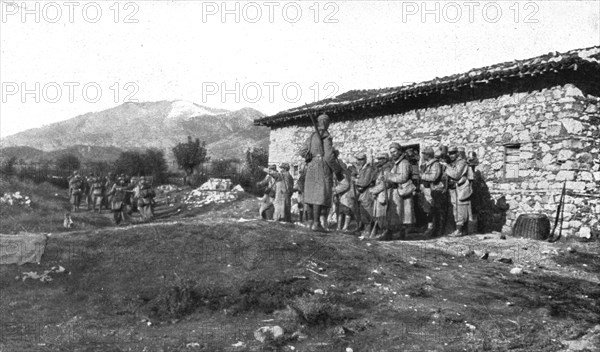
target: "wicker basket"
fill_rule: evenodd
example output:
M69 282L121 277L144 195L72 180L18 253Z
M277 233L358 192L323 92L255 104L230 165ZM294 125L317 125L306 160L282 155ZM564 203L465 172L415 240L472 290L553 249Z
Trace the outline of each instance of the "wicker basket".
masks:
M544 214L530 213L528 214L521 214L516 221L513 228L513 236L517 237L532 238L532 239L545 240L549 237L551 224L549 218Z

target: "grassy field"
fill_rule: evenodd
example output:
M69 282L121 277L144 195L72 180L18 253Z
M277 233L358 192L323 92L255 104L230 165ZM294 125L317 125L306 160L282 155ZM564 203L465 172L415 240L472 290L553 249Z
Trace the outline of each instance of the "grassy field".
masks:
M236 202L177 212L151 223L115 227L90 223L74 232L57 232L50 237L41 264L7 265L0 266L0 351L348 351L468 351L598 351L600 347L600 264L598 243L559 242L554 244L511 238L502 241L497 234L425 241L387 242L367 242L343 233L315 234L299 226L256 220L256 199L246 195ZM253 334L257 328L276 325L283 329L283 337L259 343ZM49 202L29 210L38 215L61 210L50 193L38 197ZM40 273L53 269L50 282L23 278L26 271ZM508 271L518 265L526 273L514 276ZM497 261L501 257L513 260L512 265ZM32 220L16 211L13 217ZM490 257L483 261L479 255L487 251ZM12 226L2 220L3 229Z

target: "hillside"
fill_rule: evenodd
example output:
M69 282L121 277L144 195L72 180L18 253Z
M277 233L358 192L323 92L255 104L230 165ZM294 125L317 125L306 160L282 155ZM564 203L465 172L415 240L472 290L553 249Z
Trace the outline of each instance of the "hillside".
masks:
M22 159L28 163L33 162L33 163L56 160L59 156L67 154L74 154L82 163L100 161L112 161L117 159L122 151L121 149L114 147L107 147L89 146L77 145L63 149L50 151L46 152L41 150L26 146L8 147L0 149L0 160L4 161L16 156L17 160Z
M235 156L241 157L245 146L264 145L268 144L269 129L252 125L253 120L265 116L260 112L250 108L245 108L235 111L211 108L184 101L158 101L160 102L128 103L103 111L84 114L68 120L21 132L4 138L0 143L0 147L30 147L46 152L56 151L78 146L85 146L109 148L124 150L154 148L168 151L167 156L169 158L171 148L178 143L186 140L188 135L207 142L210 156L214 158ZM37 158L34 151L28 149L28 153ZM228 155L220 155L221 151Z

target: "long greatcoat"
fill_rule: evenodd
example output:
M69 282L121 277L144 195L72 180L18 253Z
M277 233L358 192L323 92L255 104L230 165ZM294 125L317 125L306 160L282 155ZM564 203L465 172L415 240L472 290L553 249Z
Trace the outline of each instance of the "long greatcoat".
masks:
M390 216L390 222L391 226L396 226L402 224L413 224L416 222L414 208L413 196L404 198L399 194L398 189L404 184L408 182L412 182L412 167L409 161L405 157L401 157L393 163L387 178L388 181L395 185L390 190L390 204L388 216Z
M342 170L344 177L341 181L337 182L333 192L335 196L339 196L339 203L349 208L354 212L356 210L354 194L354 186L352 182L352 177L350 171L345 163L344 164L341 160L337 160Z
M450 179L451 186L449 186L449 192L454 218L457 226L468 225L468 221L473 221L473 217L470 199L463 201L459 200L456 184L462 177L466 176L468 169L468 165L465 159L459 156L457 160L446 166L446 174Z
M374 199L373 206L373 217L381 220L387 215L390 198L390 190L386 188L385 181L385 175L390 171L391 167L390 163L385 163L385 164L376 168L376 179L375 186L369 189L369 192L373 195ZM388 224L391 219L386 218L385 221ZM383 193L383 192L387 192L387 195Z
M374 168L368 162L358 170L358 176L356 182L357 194L359 198L360 211L361 221L364 224L368 224L371 220L372 215L373 217L373 199L371 194L368 190L375 184L376 172Z
M273 219L277 221L282 221L291 222L291 198L293 191L294 180L290 173L286 171L281 172L269 171L269 174L275 179L275 198L273 202L274 210Z
M304 191L304 201L306 204L319 205L327 207L332 207L332 196L333 180L334 174L340 173L341 169L336 158L333 156L333 142L331 137L327 131L324 131L321 136L322 144L317 133L313 132L310 137L306 140L305 144L299 153L305 160L309 152L312 157L311 161L307 164Z

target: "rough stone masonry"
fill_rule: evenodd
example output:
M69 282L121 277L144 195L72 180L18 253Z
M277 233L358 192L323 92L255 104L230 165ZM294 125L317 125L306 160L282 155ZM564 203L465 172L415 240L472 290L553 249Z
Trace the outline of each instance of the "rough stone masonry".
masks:
M520 213L546 213L552 220L555 216L564 180L569 194L565 198L563 236L589 237L593 231L600 231L600 100L596 96L586 95L572 83L526 93L505 94L494 98L469 101L464 103L412 110L405 113L355 120L334 122L330 127L335 147L340 150L340 158L353 163L353 154L365 152L369 155L386 150L391 141L403 144L419 144L421 149L426 146L457 145L476 152L480 161L479 170L492 198L497 200L504 196L509 207L504 224L504 230L509 230ZM311 127L272 127L270 138L269 162L298 164L303 162L297 152L311 131ZM507 147L519 156L512 168L518 172L507 178ZM479 222L489 221L481 216Z

